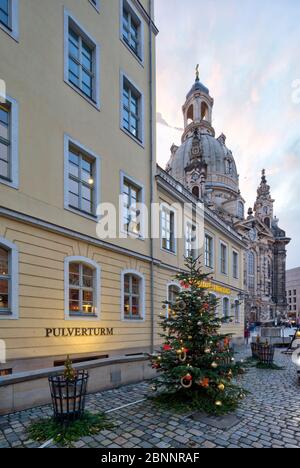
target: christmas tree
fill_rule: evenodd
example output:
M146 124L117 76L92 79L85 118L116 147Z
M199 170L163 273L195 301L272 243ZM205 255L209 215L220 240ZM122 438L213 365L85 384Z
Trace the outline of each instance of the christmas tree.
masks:
M234 410L238 405L239 400L245 397L245 392L232 381L242 371L241 364L235 361L234 354L230 346L232 336L219 333L223 323L231 318L221 319L216 314L218 302L203 286L209 281L209 275L201 274L201 267L199 259L187 258L186 263L187 273L178 274L177 278L183 290L179 293L175 303L164 303L168 313L163 314L161 321L163 331L161 335L164 341L161 351L151 356L152 367L158 370L159 376L152 390L159 391L158 399L162 401L187 404L192 408L202 410L212 414L223 414Z

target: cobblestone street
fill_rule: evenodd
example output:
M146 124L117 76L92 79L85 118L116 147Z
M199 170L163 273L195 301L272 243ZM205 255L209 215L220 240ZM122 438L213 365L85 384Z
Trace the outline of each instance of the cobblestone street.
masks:
M108 415L117 426L112 430L107 430L96 436L84 438L75 444L76 447L105 448L238 448L300 448L300 389L297 382L296 369L290 358L277 352L275 363L285 368L279 371L261 370L252 367L243 379L243 385L250 393L237 412L240 422L230 430L223 431L192 420L188 415L184 416L165 413L155 407L148 401L141 401L132 406L113 411ZM13 447L37 447L40 445L27 439L25 429L32 421L52 415L50 405L6 416L0 417L0 448ZM109 411L146 398L151 391L151 383L142 383L89 396L87 408L91 412Z

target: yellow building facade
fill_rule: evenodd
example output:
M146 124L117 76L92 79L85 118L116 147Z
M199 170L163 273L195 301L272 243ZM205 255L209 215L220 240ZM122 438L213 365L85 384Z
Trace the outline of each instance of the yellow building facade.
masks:
M156 165L155 148L155 38L158 32L153 21L153 2L146 0L39 0L9 0L7 14L0 23L0 78L2 85L0 105L0 340L6 352L6 360L0 358L0 374L4 375L59 365L69 353L74 361L121 356L133 356L149 352L159 345L158 326L162 305L177 286L173 276L184 267L187 240L184 235L176 241L176 249L169 249L169 232L165 233L160 215L158 239L143 234L156 222L150 209L143 211L142 221L137 221L137 202L149 207L153 202L165 207L174 203L196 203L192 197ZM213 214L205 210L205 239L210 239L209 248L203 250L210 263L206 270L214 278L209 287L220 299L219 314L234 315L233 321L224 327L238 339L242 339L244 326L243 305L237 302L243 289L243 241ZM102 203L115 207L119 234L110 238L99 238L98 225L106 211L100 212L98 206ZM220 270L220 258L226 257L226 271ZM232 257L235 251L235 275L232 270Z

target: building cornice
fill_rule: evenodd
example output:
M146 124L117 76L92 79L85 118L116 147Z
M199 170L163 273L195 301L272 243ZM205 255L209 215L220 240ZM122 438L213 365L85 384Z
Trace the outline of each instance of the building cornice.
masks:
M156 37L159 33L159 31L154 22L154 21L151 16L151 11L150 14L147 12L139 0L131 0L134 5L147 23L150 27L152 31L155 35Z
M195 207L200 201L180 183L177 181L159 166L157 166L157 174L156 178L158 185L179 201L186 203L187 202L192 203ZM233 228L228 225L222 220L206 206L204 207L205 214L205 219L218 229L228 236L242 247L247 249L247 245L243 239Z

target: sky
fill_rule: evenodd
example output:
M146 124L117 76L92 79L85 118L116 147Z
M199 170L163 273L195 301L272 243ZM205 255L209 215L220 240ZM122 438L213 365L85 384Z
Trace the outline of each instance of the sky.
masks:
M200 64L200 80L208 87L215 102L213 112L213 124L217 137L223 132L227 138L226 144L233 152L240 176L240 189L248 207L253 206L261 176L261 170L265 168L275 203L275 213L280 220L279 224L293 240L288 248L288 268L300 267L300 145L300 0L155 0L156 23L160 32L157 41L157 147L158 163L164 168L170 156L170 148L173 143L180 145L183 124L182 107L187 93L194 82L196 64Z

